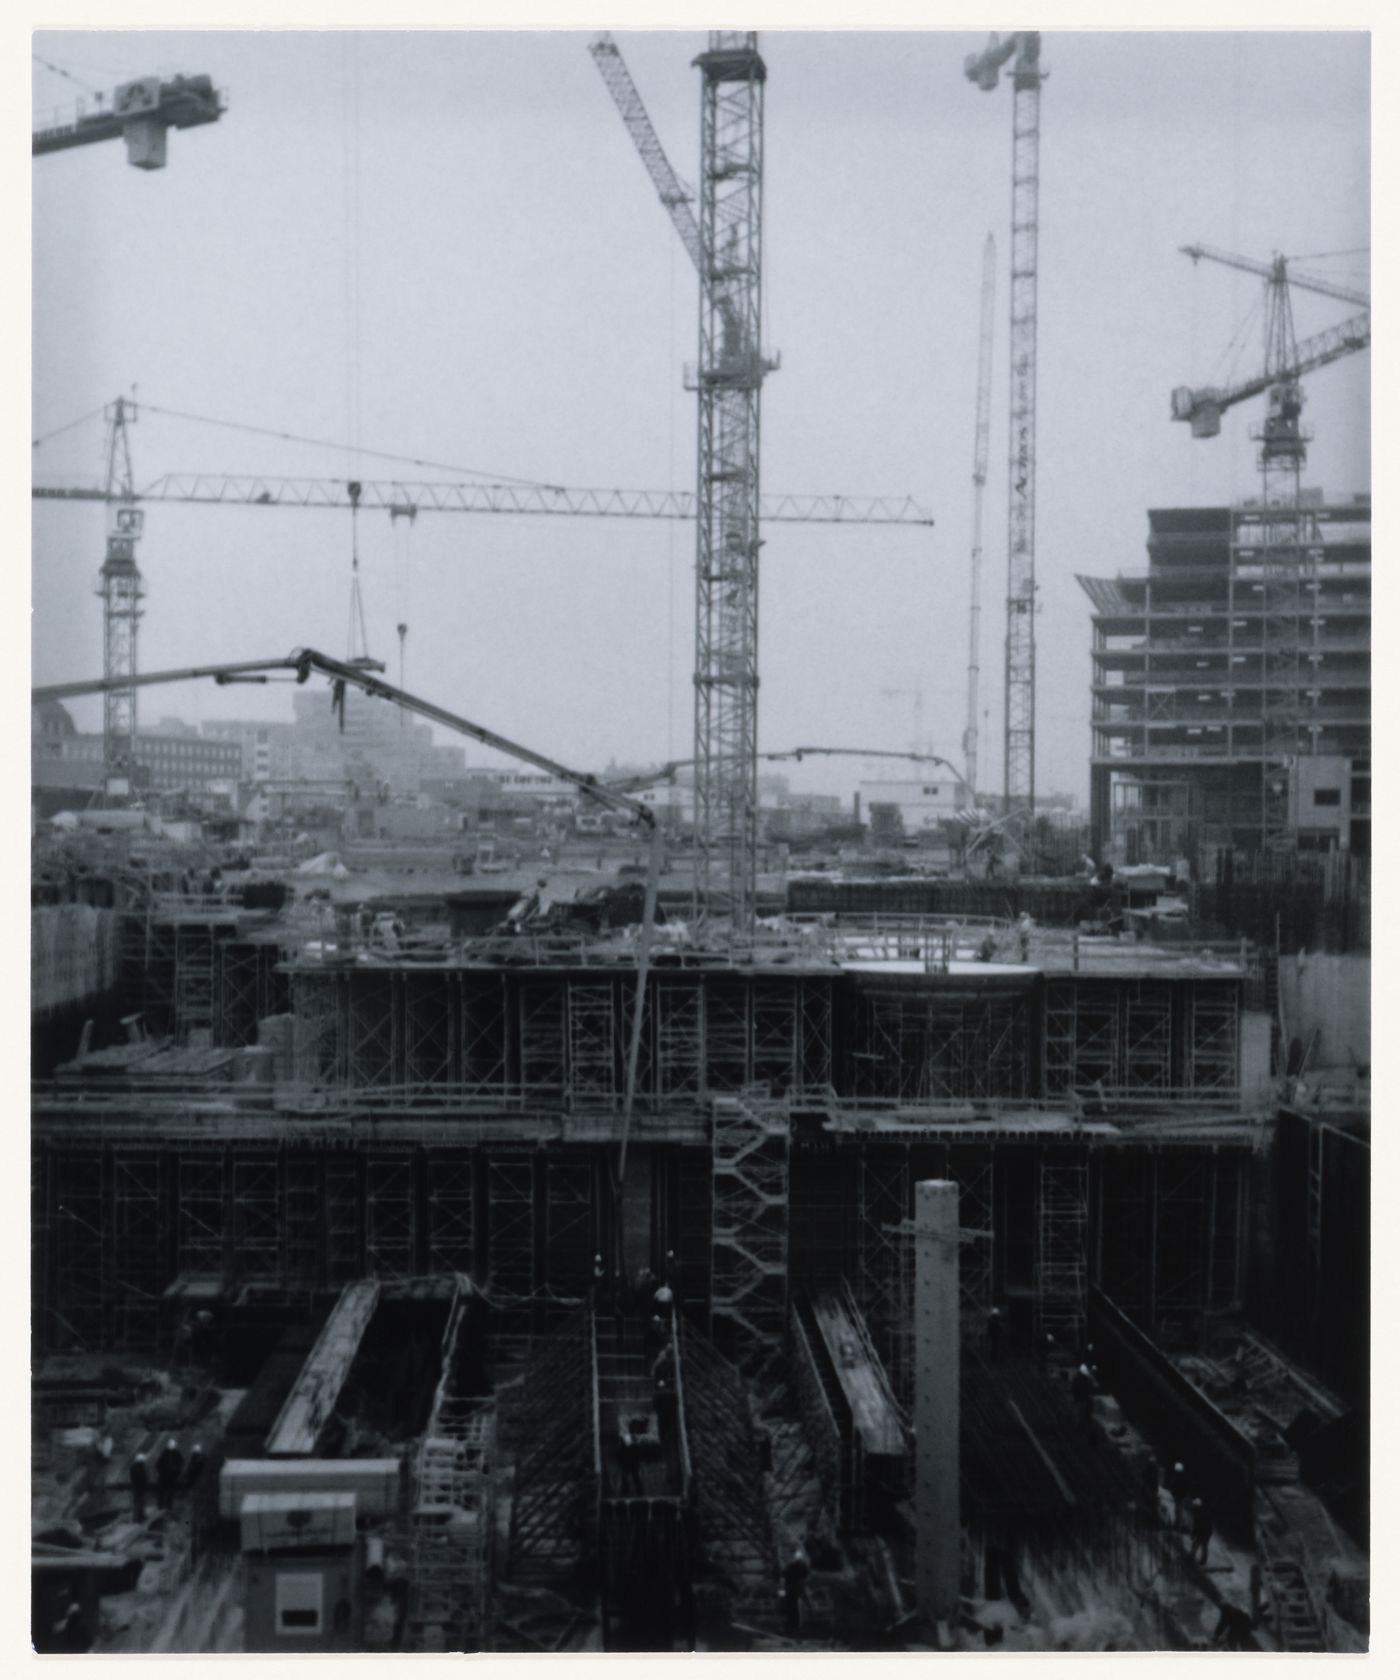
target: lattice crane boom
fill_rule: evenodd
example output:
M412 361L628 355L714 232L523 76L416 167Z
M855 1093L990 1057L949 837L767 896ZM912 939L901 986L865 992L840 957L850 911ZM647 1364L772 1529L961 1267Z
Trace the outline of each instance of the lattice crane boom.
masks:
M1013 88L1012 226L1010 308L1010 457L1005 706L1004 799L1007 810L1033 815L1035 798L1035 532L1040 89L1046 73L1040 67L1040 33L1019 31L1002 41L994 34L983 52L966 59L964 74L984 92L996 88L1002 67L1010 63Z
M980 647L980 600L983 545L982 539L984 491L988 467L996 255L995 237L989 232L984 243L973 467L973 528L970 567L970 622L966 724L963 740L966 784L975 804L978 776Z
M698 504L694 492L360 479L359 509L385 511L393 518L435 512L677 520L694 520ZM163 475L127 498L137 504L154 502L277 508L344 509L353 506L347 481L339 479L176 473ZM761 498L759 511L764 522L934 526L930 511L908 496L774 495ZM33 500L110 502L112 492L99 485L35 485L30 489Z

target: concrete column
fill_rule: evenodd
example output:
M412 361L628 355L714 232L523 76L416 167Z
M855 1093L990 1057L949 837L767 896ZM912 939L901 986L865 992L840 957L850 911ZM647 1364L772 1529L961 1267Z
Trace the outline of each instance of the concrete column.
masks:
M915 1186L914 1409L915 1434L916 1584L920 1609L930 1622L951 1620L957 1613L960 1595L959 1318L959 1189L952 1181L927 1180Z

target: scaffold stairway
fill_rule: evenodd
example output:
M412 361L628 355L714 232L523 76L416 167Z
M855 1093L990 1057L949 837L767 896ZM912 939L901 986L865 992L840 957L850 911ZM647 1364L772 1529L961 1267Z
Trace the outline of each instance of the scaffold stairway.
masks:
M421 1445L415 1467L415 1496L412 1517L412 1596L406 1643L411 1651L480 1650L488 1644L491 1540L494 1524L493 1475L494 1407L451 1401L443 1405Z
M788 1257L788 1155L789 1121L786 1107L752 1092L713 1100L712 1320L728 1321L748 1357L769 1358L781 1347L786 1322Z
M1298 1559L1265 1552L1261 1561L1263 1585L1273 1612L1275 1630L1281 1650L1287 1653L1320 1653L1328 1650L1325 1627L1319 1614L1306 1572Z

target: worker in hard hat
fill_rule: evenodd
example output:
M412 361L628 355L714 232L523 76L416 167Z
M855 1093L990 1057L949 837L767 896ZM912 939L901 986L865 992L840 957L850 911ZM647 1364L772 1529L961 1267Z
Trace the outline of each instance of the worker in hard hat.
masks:
M785 1630L789 1636L794 1637L800 1632L802 1617L802 1601L810 1571L810 1565L804 1549L799 1545L794 1551L790 1560L783 1570L782 1591Z
M133 1511L133 1520L139 1524L145 1523L146 1517L146 1499L150 1484L150 1473L146 1455L143 1451L138 1451L133 1458L129 1472L129 1483L132 1495Z

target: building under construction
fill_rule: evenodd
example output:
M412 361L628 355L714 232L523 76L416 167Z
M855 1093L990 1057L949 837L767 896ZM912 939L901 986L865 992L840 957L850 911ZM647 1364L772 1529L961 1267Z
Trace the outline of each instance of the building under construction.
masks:
M1353 1539L1328 1515L1305 1449L1340 1475L1365 1401L1364 1140L1354 1083L1323 1112L1281 1115L1271 1074L1274 974L1251 947L1155 946L1087 932L894 916L793 916L739 944L659 926L639 1013L635 925L609 934L554 927L470 937L379 924L314 901L250 910L231 889L195 896L114 872L108 909L73 903L36 909L32 1231L39 1443L81 1394L96 1428L142 1400L121 1394L120 1370L175 1366L166 1406L182 1425L241 1390L199 1517L165 1530L175 1588L225 1606L216 1628L191 1610L137 1648L355 1649L934 1645L989 1633L985 1604L1009 1597L1038 1636L1082 1613L1094 1623L1053 1637L1149 1646L1209 1641L1232 1595L1269 1644L1338 1644L1328 1579L1357 1571L1366 1521L1350 1488ZM961 1406L938 1418L920 1387L916 1186L931 1179L958 1187L951 1330L962 1350ZM1222 1572L1193 1566L1183 1537L1158 1525L1155 1463L1182 1459L1212 1503ZM316 1593L315 1634L278 1631L268 1570L306 1577L343 1565L338 1622ZM934 1521L954 1561L954 1598L931 1617L915 1560ZM931 1430L952 1431L952 1502L925 1512L918 1467ZM278 1421L300 1391L314 1398L293 1452ZM644 1444L625 1482L613 1451L630 1418ZM112 1523L127 1469L113 1463L95 1517ZM1315 1563L1292 1556L1299 1523L1283 1496L1308 1510ZM798 1546L811 1570L787 1605L784 1571ZM311 1527L267 1543L265 1529L304 1509ZM671 1406L653 1394L654 1367L671 1350ZM1080 1364L1094 1371L1087 1415L1069 1388ZM675 1299L663 1328L649 1299L663 1285Z

